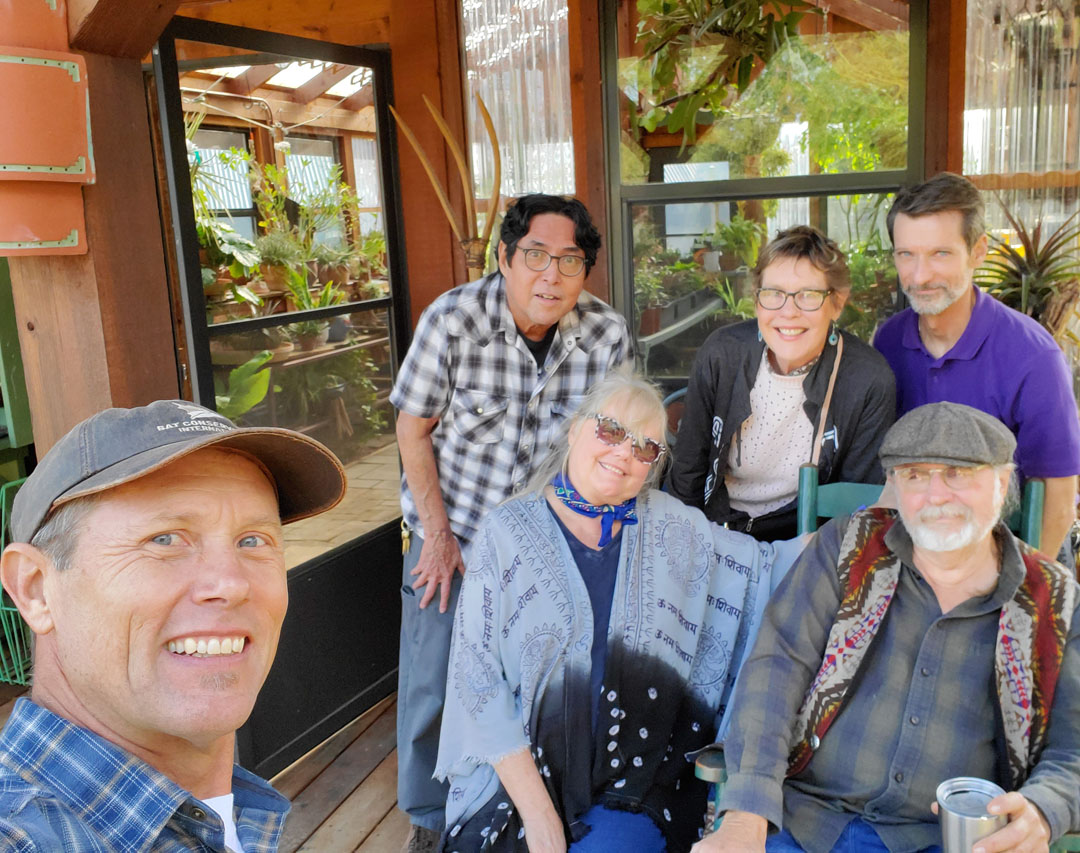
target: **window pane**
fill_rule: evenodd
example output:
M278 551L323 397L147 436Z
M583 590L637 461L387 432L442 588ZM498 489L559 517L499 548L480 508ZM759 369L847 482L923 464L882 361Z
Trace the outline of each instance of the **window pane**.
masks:
M200 244L200 274L209 325L378 299L389 294L385 242L378 210L379 168L374 140L376 128L371 69L322 63L289 63L288 57L262 57L267 61L251 66L252 55L179 40L177 45L189 154L196 229ZM363 156L356 164L357 185L346 180L342 157L351 157L358 147ZM282 77L279 70L287 66L304 72L295 78ZM338 83L346 88L336 94L329 91ZM286 328L296 334L296 323Z
M566 0L529 0L526 4L509 0L463 0L462 6L466 67L469 95L467 103L472 166L477 197L490 198L493 179L493 160L487 132L473 93L479 93L491 115L502 153L501 194L510 198L531 192L574 194L574 177Z
M349 490L344 502L331 512L286 527L287 565L295 566L400 515L398 495L399 473L391 407L388 401L391 384L388 322L385 308L358 312L338 318L344 339L321 344L308 351L275 337L276 330L216 336L211 345L219 411L246 426L275 426L296 429L325 443L340 457L349 475Z
M777 4L761 4L760 19L744 16L742 6L720 15L711 27L702 22L718 11L719 3L700 4L700 20L695 5L642 0L620 3L618 71L622 184L898 170L906 168L907 154L909 34L906 7L890 4L903 12L887 13L850 3L848 12L790 12L796 33L771 49L782 27L774 18Z
M252 198L247 176L247 170L242 156L248 146L248 135L244 132L221 130L201 127L194 133L194 150L189 149L189 168L206 172L205 188L212 208L223 211L252 208Z
M1005 13L988 14L985 0L968 0L964 138L964 173L969 175L1026 173L1056 170L1076 170L1080 165L1080 104L1076 98L1080 82L1080 67L1076 60L1077 28L1080 24L1080 10L1072 4L1005 4Z
M373 231L382 232L381 189L379 174L378 151L375 139L356 136L352 138L352 149L356 186L357 200L358 228L363 234Z
M710 332L724 325L754 317L754 297L751 270L768 235L798 224L813 224L839 243L848 259L853 289L839 324L868 341L880 320L895 310L896 277L884 218L892 201L892 194L860 194L839 196L640 206L633 207L633 268L638 347L646 374L673 390L685 385L694 355Z

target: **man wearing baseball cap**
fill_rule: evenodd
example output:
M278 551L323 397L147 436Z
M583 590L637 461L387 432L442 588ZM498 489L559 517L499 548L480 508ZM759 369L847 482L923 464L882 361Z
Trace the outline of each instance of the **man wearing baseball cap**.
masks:
M988 802L989 812L1009 817L1008 825L974 844L974 853L1047 850L1049 841L1080 827L1080 587L1069 571L1015 538L999 519L1012 471L1016 439L1004 424L980 410L946 401L915 408L890 427L878 455L896 490L899 510L872 508L824 525L774 593L733 699L733 724L724 748L729 778L719 805L725 817L718 831L695 846L694 851L941 851L942 837L933 807L938 784L955 777L976 777L997 783L1006 792Z
M30 698L20 698L0 737L0 849L22 851L228 851L250 853L275 850L289 804L264 781L233 764L236 729L245 722L271 666L288 600L282 525L335 507L345 493L345 475L336 457L318 442L289 430L240 428L211 410L182 401L158 401L142 408L105 410L76 426L48 452L16 496L11 522L12 542L0 556L0 579L35 636L34 677Z

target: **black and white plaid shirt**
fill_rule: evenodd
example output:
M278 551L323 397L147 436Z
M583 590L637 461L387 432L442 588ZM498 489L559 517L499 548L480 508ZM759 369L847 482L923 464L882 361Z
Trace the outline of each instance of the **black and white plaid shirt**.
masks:
M432 439L443 499L453 532L464 544L472 538L485 512L497 505L528 479L535 464L542 460L563 419L575 411L588 388L611 369L632 358L632 345L625 319L606 304L583 290L575 308L562 318L541 371L517 330L507 303L503 276L497 273L447 291L423 312L390 398L396 409L421 418L439 417ZM406 522L423 536L413 498L403 476L401 490L402 509Z

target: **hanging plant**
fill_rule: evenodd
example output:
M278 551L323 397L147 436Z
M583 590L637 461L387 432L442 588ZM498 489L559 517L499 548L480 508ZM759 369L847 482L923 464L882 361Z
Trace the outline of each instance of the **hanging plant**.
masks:
M779 3L756 0L637 0L639 17L636 40L643 52L636 64L635 79L630 81L638 90L638 103L629 111L631 123L650 132L663 125L671 133L683 133L683 145L695 143L698 122L710 122L727 111L733 93L741 94L749 84L756 67L762 67L789 39L798 38L798 26L810 4L801 0Z

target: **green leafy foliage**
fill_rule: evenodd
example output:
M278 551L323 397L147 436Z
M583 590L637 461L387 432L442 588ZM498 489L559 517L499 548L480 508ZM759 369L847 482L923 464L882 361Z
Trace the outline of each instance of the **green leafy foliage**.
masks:
M223 266L228 267L231 275L238 278L251 274L260 262L260 253L253 242L238 232L224 218L212 216L208 220L195 224L200 246L206 249L208 262L216 267Z
M286 282L287 289L298 311L303 311L329 307L339 304L344 301L345 295L333 282L329 282L320 289L314 291L309 288L306 275L298 269L288 267ZM306 320L288 324L290 334L296 339L319 335L329 325L327 320Z
M300 207L297 228L301 243L310 250L323 232L337 230L343 235L345 228L345 211L358 205L354 190L342 179L343 171L340 165L334 164L322 181L313 187L305 187Z
M332 361L334 373L325 373L324 362L294 365L280 372L280 408L285 417L299 425L310 425L312 418L324 415L328 399L335 395L344 397L346 409L353 418L353 425L356 430L352 441L361 441L387 425L386 416L378 409L377 389L373 381L378 366L362 348L337 354Z
M870 342L880 318L890 313L896 293L896 275L891 252L883 246L879 232L874 231L869 239L856 242L845 247L851 286L849 297L838 321L840 326L865 341Z
M994 235L990 236L992 251L976 276L976 283L1005 304L1038 320L1055 332L1057 323L1046 316L1053 301L1068 287L1074 294L1080 274L1080 222L1076 221L1080 211L1074 213L1049 234L1044 236L1044 224L1041 218L1030 229L1018 220L1002 201L1001 206L1019 242L1019 248Z
M263 263L284 266L292 266L300 263L302 259L302 249L295 236L286 231L272 230L258 237L255 244L256 249Z
M259 226L268 232L276 231L287 233L294 231L287 214L288 184L287 170L270 163L263 164L251 159L249 166L248 176L253 199L260 218Z
M272 357L270 350L264 350L228 373L227 383L219 376L215 376L215 405L218 412L231 420L235 420L259 403L264 399L269 388L270 370L264 366Z
M783 4L756 0L636 0L639 17L636 40L644 52L631 73L630 82L640 95L631 112L631 124L651 132L662 125L670 132L683 134L683 145L695 143L699 121L709 122L728 111L731 100L749 87L755 69L765 64L789 39L796 37L799 22L811 4L795 0Z
M721 277L714 283L714 289L722 301L723 305L722 312L742 319L749 319L756 316L754 300L748 296L738 297L732 281L726 277Z
M756 264L760 248L765 235L765 226L761 223L737 213L728 223L717 223L710 242L718 249L739 258L743 265L752 269Z

